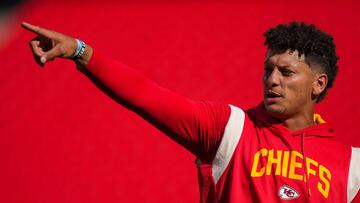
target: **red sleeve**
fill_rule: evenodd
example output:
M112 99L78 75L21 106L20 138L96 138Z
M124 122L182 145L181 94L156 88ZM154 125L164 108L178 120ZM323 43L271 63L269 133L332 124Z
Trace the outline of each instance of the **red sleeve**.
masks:
M125 65L107 57L103 54L95 50L87 68L90 72L116 95L124 106L138 114L161 130L172 139L186 148L203 161L210 161L214 156L219 145L227 122L230 115L230 109L228 105L215 103L206 101L194 101L179 95L160 86L137 71Z

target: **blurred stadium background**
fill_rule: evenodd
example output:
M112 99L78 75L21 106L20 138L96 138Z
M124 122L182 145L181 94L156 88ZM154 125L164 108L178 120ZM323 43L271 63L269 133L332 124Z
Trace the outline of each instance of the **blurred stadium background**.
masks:
M60 0L2 0L0 4L0 187L0 203L26 203L133 202L198 202L197 174L193 156L134 114L124 109L99 90L68 61L60 60L47 64L44 69L38 67L33 60L27 43L34 35L21 29L19 23L25 21L62 32L79 38L117 59L139 70L160 84L181 94L196 99L205 99L234 104L246 108L261 102L261 86L262 68L265 51L262 34L268 28L277 24L296 20L314 23L334 36L340 58L338 78L327 99L319 105L318 110L335 128L339 141L359 147L360 141L357 127L360 113L358 102L360 66L359 54L360 40L359 2L350 0L336 1L285 1L281 0L205 1L166 1L156 0L130 1L82 0L78 1Z

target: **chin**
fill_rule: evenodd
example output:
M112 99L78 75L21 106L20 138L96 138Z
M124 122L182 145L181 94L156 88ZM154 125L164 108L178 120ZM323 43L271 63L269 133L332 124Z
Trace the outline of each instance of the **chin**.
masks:
M265 103L265 108L266 112L272 116L277 118L281 118L286 117L285 112L285 108L281 106L274 104L270 104L270 105Z

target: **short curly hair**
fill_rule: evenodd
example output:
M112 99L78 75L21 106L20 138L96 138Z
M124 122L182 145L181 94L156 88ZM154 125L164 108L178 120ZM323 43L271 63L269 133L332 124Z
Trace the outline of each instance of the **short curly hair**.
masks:
M265 45L270 49L285 51L289 49L298 51L300 55L305 54L305 61L310 65L319 65L323 70L328 77L328 83L324 91L318 96L317 102L321 101L326 95L329 88L331 88L338 72L337 62L339 58L336 54L334 41L332 36L318 29L315 25L311 24L310 25L303 22L291 22L288 24L280 24L273 28L271 28L264 33L265 39Z

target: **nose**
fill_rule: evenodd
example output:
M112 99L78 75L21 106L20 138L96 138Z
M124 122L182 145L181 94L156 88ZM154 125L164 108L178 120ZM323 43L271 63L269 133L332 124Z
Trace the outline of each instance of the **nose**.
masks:
M280 74L279 74L280 72L275 68L271 70L269 70L264 72L264 76L263 81L265 86L267 87L271 87L278 86L280 83Z

